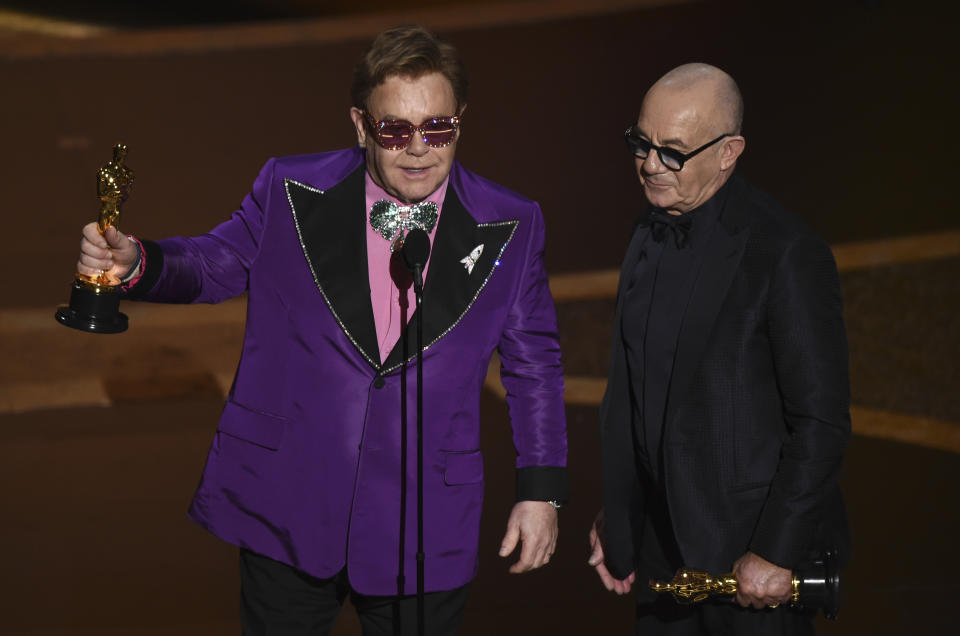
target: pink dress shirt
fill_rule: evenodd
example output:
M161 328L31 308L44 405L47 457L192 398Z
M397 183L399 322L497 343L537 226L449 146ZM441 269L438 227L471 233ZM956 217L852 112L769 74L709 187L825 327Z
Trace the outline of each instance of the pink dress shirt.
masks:
M384 238L372 228L369 222L369 213L374 203L382 199L392 201L400 205L405 205L374 183L368 172L365 178L367 228L366 237L368 270L371 298L381 362L385 359L399 339L401 332L401 319L400 292L390 275L391 241ZM423 201L435 202L439 208L437 226L449 178L448 176L433 193ZM408 312L407 319L408 323L415 311L415 294L412 285L407 291ZM426 282L430 259L423 268L424 285ZM432 246L437 225L428 234Z

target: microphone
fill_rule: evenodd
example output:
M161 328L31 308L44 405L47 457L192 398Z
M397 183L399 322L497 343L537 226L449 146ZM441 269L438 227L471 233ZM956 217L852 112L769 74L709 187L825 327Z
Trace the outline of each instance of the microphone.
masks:
M413 273L415 290L416 293L422 293L423 284L422 275L423 268L428 260L431 248L430 241L427 233L418 227L410 230L404 239L401 250L404 263L409 270Z

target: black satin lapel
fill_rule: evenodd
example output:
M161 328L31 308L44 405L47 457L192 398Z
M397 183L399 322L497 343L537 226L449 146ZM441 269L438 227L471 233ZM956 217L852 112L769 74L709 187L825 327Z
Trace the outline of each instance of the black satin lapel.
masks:
M622 319L624 296L636 266L637 261L650 235L648 221L649 209L641 216L636 223L622 263L618 284L613 325L611 332L611 362L608 374L608 384L601 407L601 416L604 422L608 421L605 415L610 408L620 408L617 399L609 400L608 396L612 395L611 389L619 396L626 396L627 371L622 332ZM614 423L625 422L629 423L629 417L622 414ZM629 403L625 413L629 414Z
M681 325L672 377L669 389L665 422L670 423L678 405L678 396L685 394L694 374L700 363L717 317L740 263L749 232L741 223L742 207L736 204L735 197L728 196L722 219L711 238L688 306Z
M287 194L303 251L316 283L327 304L341 328L363 357L375 368L379 368L379 355L370 293L365 234L364 170L362 165L341 182L324 192L290 179L284 180Z
M616 394L621 396L626 394L620 387L625 387L627 378L622 331L622 316L624 296L641 251L649 235L649 227L644 224L644 216L636 223L622 263L618 284L613 325L611 332L611 360L608 376L608 384L601 407L602 422L607 422L605 414L609 408L618 408L619 404L616 399L611 400L607 399L612 393L612 385L616 384ZM629 418L620 417L611 421L615 424L622 422L629 422Z
M424 319L423 338L425 348L432 345L455 326L470 308L494 272L499 259L515 232L518 222L514 220L488 224L478 224L462 204L453 188L448 188L433 243L427 278L424 285L423 310ZM404 335L408 340L408 360L416 356L416 330L420 312L414 312ZM383 364L385 373L391 371L402 363L402 343L398 341ZM470 273L461 261L481 244L485 247Z

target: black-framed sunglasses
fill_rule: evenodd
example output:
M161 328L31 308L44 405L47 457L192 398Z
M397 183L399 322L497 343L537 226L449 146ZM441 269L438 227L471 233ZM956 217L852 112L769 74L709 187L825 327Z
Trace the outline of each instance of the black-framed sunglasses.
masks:
M660 160L669 170L678 171L683 169L685 162L725 138L733 134L725 133L690 152L685 154L672 148L656 146L641 136L635 126L631 126L624 133L626 143L636 158L646 159L652 150L656 150Z
M389 150L398 150L406 148L411 142L415 133L419 133L424 143L432 148L442 148L452 143L456 137L459 124L459 116L429 118L417 126L403 119L388 119L377 121L368 113L364 110L364 116L374 134L377 143L382 147Z

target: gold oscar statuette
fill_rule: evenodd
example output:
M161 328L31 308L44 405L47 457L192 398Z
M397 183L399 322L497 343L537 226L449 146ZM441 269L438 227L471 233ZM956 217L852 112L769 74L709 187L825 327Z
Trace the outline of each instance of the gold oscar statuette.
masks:
M117 333L125 331L128 325L128 317L119 311L119 296L118 291L121 281L109 272L102 272L94 277L76 272L69 305L58 308L55 317L63 325L83 331L95 333ZM98 229L102 235L111 226L118 229L122 205L129 195L134 179L134 173L125 163L127 148L126 144L118 143L113 147L113 160L104 165L97 173L97 191L101 204L98 220Z
M792 595L789 606L816 609L822 609L825 616L830 619L836 619L839 605L839 574L836 568L836 552L828 549L822 556L805 567L792 573ZM689 604L702 602L710 598L731 599L737 592L737 581L733 573L714 575L703 571L685 568L681 568L670 581L649 581L650 588L659 593L670 593L678 604Z

